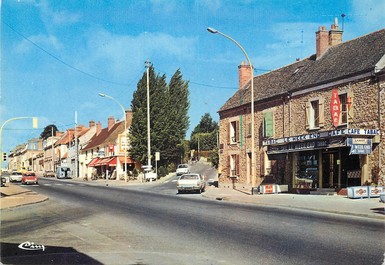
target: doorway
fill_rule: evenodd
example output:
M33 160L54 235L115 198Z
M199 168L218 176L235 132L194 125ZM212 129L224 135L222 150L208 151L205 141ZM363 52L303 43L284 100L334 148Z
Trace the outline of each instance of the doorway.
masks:
M339 168L337 163L338 157L338 153L339 152L336 151L332 152L326 152L322 154L322 161L323 165L322 166L323 170L322 177L322 187L325 188L334 188L338 187L338 173L339 175L338 168Z

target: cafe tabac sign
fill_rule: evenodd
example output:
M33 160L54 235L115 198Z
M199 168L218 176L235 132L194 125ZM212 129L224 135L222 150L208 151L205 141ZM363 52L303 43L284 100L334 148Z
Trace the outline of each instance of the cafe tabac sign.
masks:
M339 98L338 91L337 89L333 89L332 94L331 103L330 101L330 106L332 118L332 122L334 126L334 127L338 127L340 118L341 108L341 103Z

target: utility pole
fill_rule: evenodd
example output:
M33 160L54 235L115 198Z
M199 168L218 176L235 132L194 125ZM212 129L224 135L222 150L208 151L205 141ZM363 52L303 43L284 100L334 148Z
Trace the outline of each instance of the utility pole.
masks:
M147 141L148 155L147 153L148 159L148 164L150 167L151 163L151 146L150 127L150 99L149 80L149 67L151 66L151 62L148 60L146 60L145 65L146 63L147 81Z
M53 136L54 138L53 126L51 126L51 141L52 157L52 171L55 172L54 165L54 141Z
M78 147L77 130L77 111L75 111L75 128L74 132L75 146L75 176L77 179L78 175Z

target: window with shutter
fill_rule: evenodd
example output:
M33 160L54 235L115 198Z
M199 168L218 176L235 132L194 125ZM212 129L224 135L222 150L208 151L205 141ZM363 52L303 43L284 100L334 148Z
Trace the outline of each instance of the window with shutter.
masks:
M273 119L273 112L267 112L263 114L263 135L265 138L272 137L273 137L274 132Z
M232 176L236 176L237 174L237 163L239 163L239 158L237 161L237 156L239 155L233 154L229 156L230 160L230 176L229 174L230 178Z
M234 121L230 122L229 136L230 140L230 144L236 144L239 140L239 121Z
M352 107L353 105L354 95L352 90L349 90L348 94L347 92L347 102L348 120L348 124L350 121L350 123L354 121L354 116L353 107Z
M341 107L340 106L341 111L340 116L340 124L347 124L348 122L348 102L347 93L343 93L345 94L340 94L339 96Z
M319 126L320 128L324 127L325 122L324 117L324 100L325 99L321 98L319 100L319 108L318 106L319 112Z
M316 98L318 99L310 99L307 104L306 111L306 128L310 130L317 129L324 126L324 100L322 99Z

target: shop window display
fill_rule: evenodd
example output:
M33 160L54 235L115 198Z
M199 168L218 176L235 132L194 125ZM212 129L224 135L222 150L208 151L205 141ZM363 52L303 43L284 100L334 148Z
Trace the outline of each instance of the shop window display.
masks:
M309 152L302 152L298 157L296 163L296 171L294 187L297 188L311 189L311 188L315 189L319 187L318 180L319 176L318 157L317 153Z

